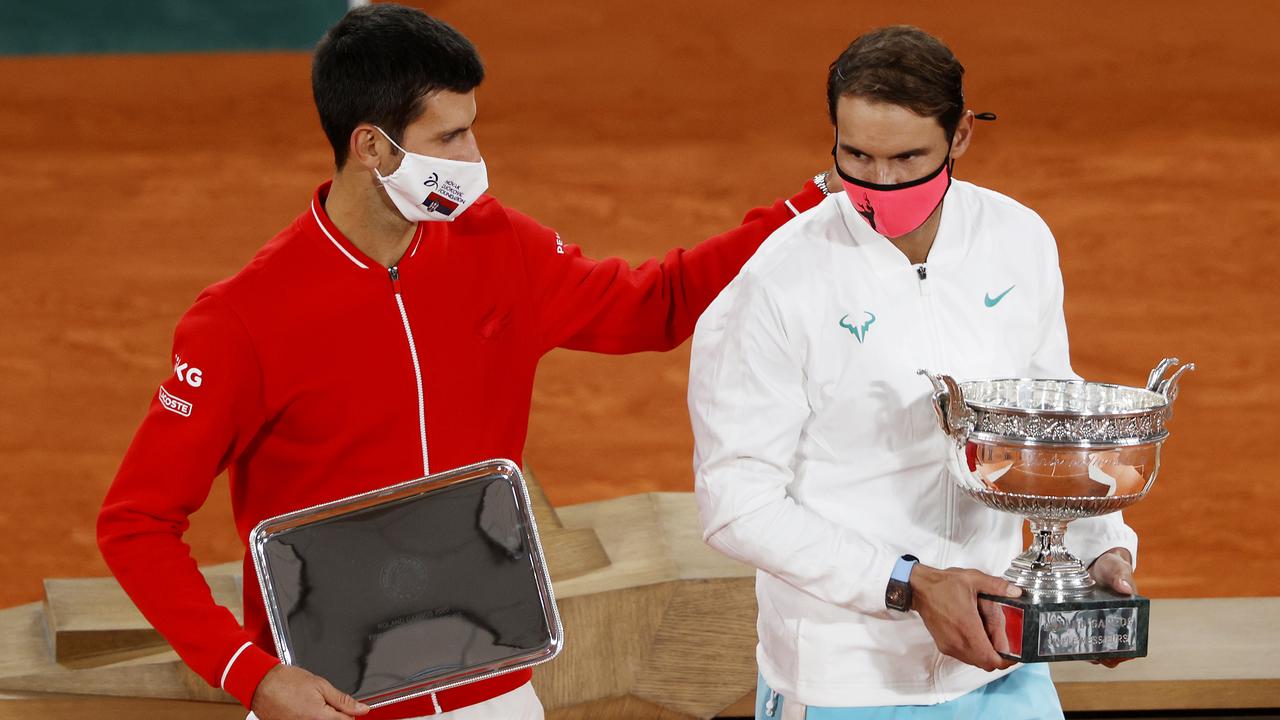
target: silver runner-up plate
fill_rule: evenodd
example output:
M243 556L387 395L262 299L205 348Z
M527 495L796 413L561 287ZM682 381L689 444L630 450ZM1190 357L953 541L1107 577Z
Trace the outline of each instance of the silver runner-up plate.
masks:
M285 663L306 669L370 706L382 706L552 660L562 650L562 627L524 480L516 464L499 458L264 520L250 534L250 546L278 656Z

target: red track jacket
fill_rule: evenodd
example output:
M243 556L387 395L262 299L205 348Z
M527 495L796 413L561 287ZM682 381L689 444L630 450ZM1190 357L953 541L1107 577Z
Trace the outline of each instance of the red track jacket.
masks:
M673 349L691 334L698 316L770 233L823 197L809 182L793 199L750 212L741 227L632 269L618 258L595 262L556 233L486 195L454 223L423 223L400 263L389 270L367 257L339 232L323 210L329 184L319 187L308 209L264 247L241 272L206 289L177 325L173 346L174 374L162 383L106 497L98 522L99 546L110 568L141 611L196 673L249 706L261 678L278 662L251 558L244 558L244 627L215 602L182 536L218 474L228 468L234 519L242 541L262 519L493 457L522 458L536 364L553 347L615 353ZM456 709L505 693L528 681L532 672L525 670L377 709L366 718L403 718Z

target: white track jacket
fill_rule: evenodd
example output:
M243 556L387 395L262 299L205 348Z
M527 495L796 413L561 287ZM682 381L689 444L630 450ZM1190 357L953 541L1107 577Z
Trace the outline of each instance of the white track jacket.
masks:
M961 493L945 466L947 444L930 403L931 385L916 369L947 373L961 380L996 377L1072 378L1063 310L1063 289L1054 238L1038 215L1008 197L956 180L946 194L939 230L926 264L918 267L861 219L844 192L834 194L775 232L701 317L694 335L688 399L695 438L696 494L706 541L721 552L757 567L758 664L770 687L807 705L845 707L943 703L1000 677L941 655L918 614L887 610L883 597L895 559L909 552L931 567L966 567L999 576L1023 548L1020 517L986 508ZM1067 545L1086 565L1109 547L1126 547L1136 556L1136 536L1117 514L1071 523Z

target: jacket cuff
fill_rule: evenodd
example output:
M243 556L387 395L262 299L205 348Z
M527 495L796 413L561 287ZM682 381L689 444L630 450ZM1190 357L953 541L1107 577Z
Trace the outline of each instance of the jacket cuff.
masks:
M254 695L263 677L272 669L281 663L278 659L251 643L245 643L232 656L223 671L221 679L221 687L233 696L247 709L251 709Z

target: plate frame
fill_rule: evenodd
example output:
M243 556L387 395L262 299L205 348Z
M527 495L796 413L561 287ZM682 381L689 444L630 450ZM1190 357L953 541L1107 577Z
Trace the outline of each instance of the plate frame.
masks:
M293 665L295 657L282 632L286 622L279 609L271 571L265 557L265 548L271 540L288 531L386 504L397 503L416 498L462 483L496 479L505 480L513 485L518 510L524 517L528 544L536 582L550 634L548 642L538 649L500 661L461 670L427 680L419 680L366 695L357 695L356 699L374 708L399 702L541 664L557 657L563 648L563 628L525 480L517 464L507 459L497 458L291 512L263 520L250 532L249 545L278 658L285 664Z

